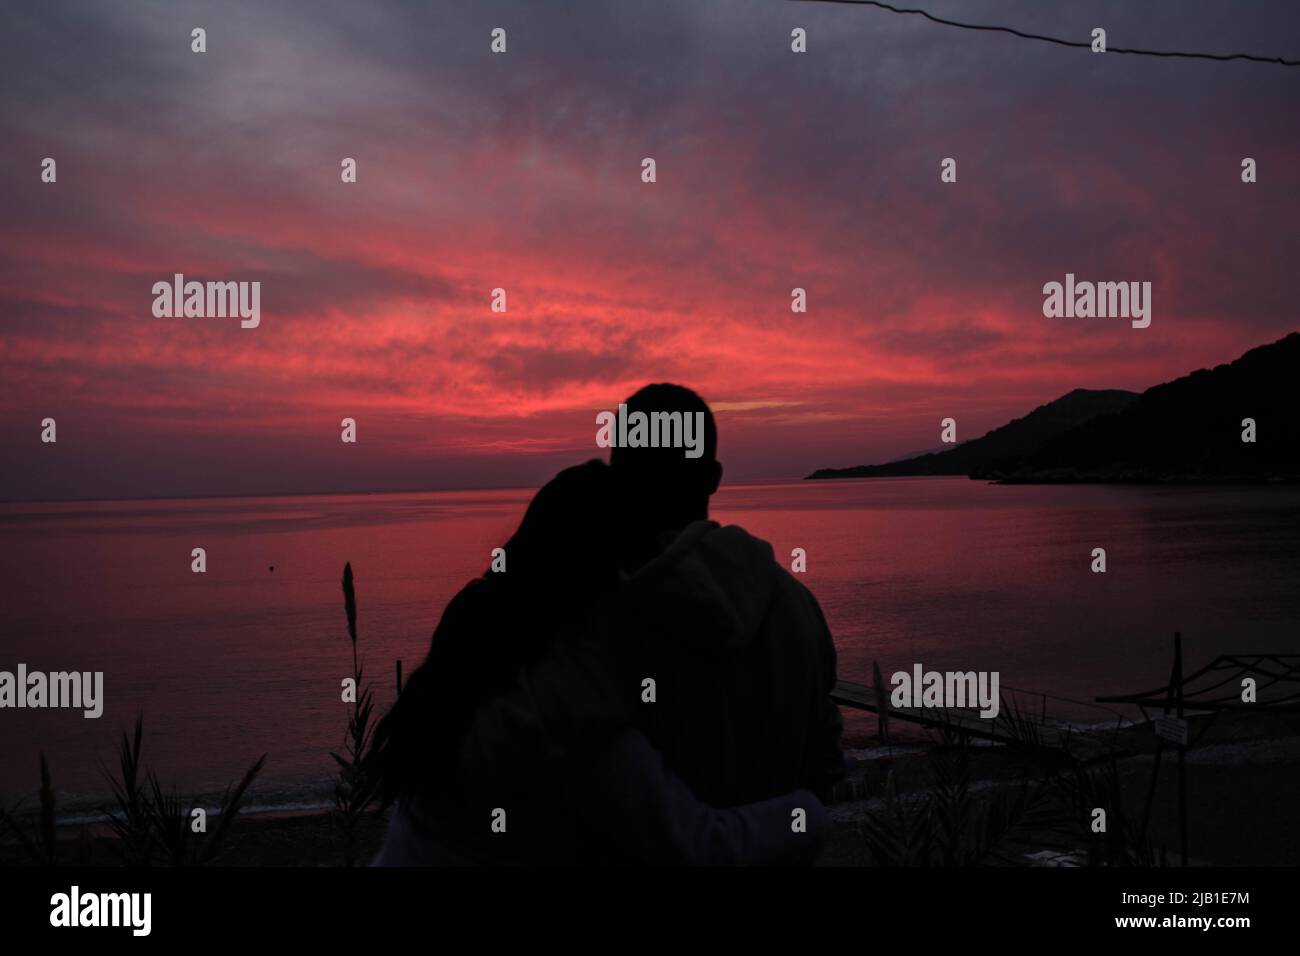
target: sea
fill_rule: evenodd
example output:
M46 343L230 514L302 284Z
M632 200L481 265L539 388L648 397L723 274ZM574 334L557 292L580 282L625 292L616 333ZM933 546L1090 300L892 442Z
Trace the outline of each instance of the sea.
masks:
M453 594L486 566L517 524L533 491L506 490L0 504L0 671L103 671L104 714L89 720L76 710L0 709L0 806L35 806L41 754L46 755L64 821L94 818L107 796L123 732L143 715L143 759L166 786L211 801L263 754L268 758L247 805L266 811L326 806L348 715L339 690L352 665L340 580L345 562L354 570L363 671L383 709L395 696L398 661L407 675L422 660L438 617ZM989 484L958 477L724 484L712 501L712 517L766 539L787 569L800 548L807 566L797 575L818 598L834 635L840 678L871 683L874 663L884 674L913 669L998 671L1001 684L1060 718L1083 724L1117 719L1094 698L1160 687L1169 677L1174 633L1181 632L1189 670L1223 653L1300 652L1300 489L1293 487L1038 486ZM869 733L875 719L846 713L849 733ZM192 572L195 548L205 550L206 572Z

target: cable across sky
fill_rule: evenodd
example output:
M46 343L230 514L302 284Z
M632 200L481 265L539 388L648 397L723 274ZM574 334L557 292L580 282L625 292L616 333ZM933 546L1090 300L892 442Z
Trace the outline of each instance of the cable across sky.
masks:
M958 28L979 31L1005 33L1021 38L1075 48L1091 49L1092 43L1083 41L1076 41L1032 33L1001 25L971 24L940 17L920 8L902 8L877 0L793 0L793 2L816 3L833 3L876 7L896 14L917 15L938 24ZM1240 60L1293 67L1300 66L1300 60L1290 60L1280 57L1270 57L1244 53L1222 54L1199 52L1172 51L1106 46L1105 53L1138 55L1171 58L1183 58L1222 61Z

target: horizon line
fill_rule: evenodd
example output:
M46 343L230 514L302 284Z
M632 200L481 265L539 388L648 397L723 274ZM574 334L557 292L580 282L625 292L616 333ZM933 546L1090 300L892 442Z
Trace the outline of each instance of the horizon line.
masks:
M0 499L0 505L22 504L97 503L163 501L187 501L233 499L342 496L393 494L428 494L473 491L534 491L542 487L543 483L532 485L509 484L436 488L418 488L245 493L158 495L139 495L104 497L25 498ZM802 482L808 479L804 476L757 478L722 483L734 487L757 484ZM919 477L948 477L944 476L914 476Z

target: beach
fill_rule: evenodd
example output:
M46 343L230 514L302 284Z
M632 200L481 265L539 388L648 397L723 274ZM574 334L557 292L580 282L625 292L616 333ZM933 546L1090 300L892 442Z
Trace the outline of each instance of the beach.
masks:
M1187 753L1189 866L1300 866L1300 824L1286 795L1300 792L1300 715L1220 717L1198 745ZM935 791L935 760L964 749L970 772L965 784L977 809L996 793L1014 792L1025 779L1040 779L1050 771L1068 772L1068 765L1004 746L952 746L924 733L893 737L887 742L874 735L853 735L844 740L849 772L838 801L829 806L831 825L817 866L886 865L873 850L866 823L888 815L887 776L894 775L892 787L904 802ZM327 810L247 812L236 821L214 866L284 867L343 865L342 836ZM1083 825L1073 846L1061 849L1059 832L1036 829L1032 821L1007 837L982 864L1025 866L1089 866ZM1151 804L1149 839L1155 866L1179 866L1177 769L1172 751L1165 751ZM1116 762L1123 802L1131 816L1140 815L1153 772L1155 736L1145 723L1122 732L1119 742L1124 753ZM58 829L59 862L120 866L119 847L106 824L65 825ZM371 860L382 842L386 815L376 810L367 814L357 836L357 860ZM12 840L0 841L0 867L33 864ZM1270 792L1279 799L1259 799Z

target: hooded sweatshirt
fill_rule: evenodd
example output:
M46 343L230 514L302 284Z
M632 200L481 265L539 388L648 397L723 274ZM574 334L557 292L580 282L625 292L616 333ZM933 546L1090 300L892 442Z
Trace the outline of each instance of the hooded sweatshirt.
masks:
M835 682L835 650L822 613L812 595L774 560L772 546L737 527L699 520L688 526L663 552L628 578L613 600L599 609L582 635L560 642L548 656L519 674L510 689L477 711L461 748L458 777L469 790L507 787L510 779L577 756L598 741L631 725L642 729L673 771L707 804L723 807L767 799L804 787L825 799L842 770L840 714L829 696Z
M667 769L662 757L637 730L624 730L554 775L548 783L505 801L511 814L528 813L522 834L513 815L507 828L505 807L492 811L500 815L501 829L489 832L487 805L431 808L417 799L403 799L392 812L384 845L372 865L391 866L549 864L760 865L805 864L814 861L830 823L824 807L815 795L804 789L731 808L715 808L700 801L681 780ZM791 820L802 813L804 828L795 832Z
M667 763L704 801L720 807L767 798L801 787L823 795L842 774L840 713L829 697L835 682L836 651L820 608L812 594L775 560L771 545L738 527L699 520L686 528L664 551L627 581L619 600L626 630L640 650L644 678L654 678L655 702L642 705L640 724Z

